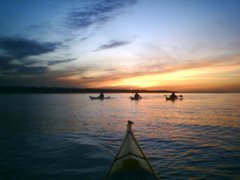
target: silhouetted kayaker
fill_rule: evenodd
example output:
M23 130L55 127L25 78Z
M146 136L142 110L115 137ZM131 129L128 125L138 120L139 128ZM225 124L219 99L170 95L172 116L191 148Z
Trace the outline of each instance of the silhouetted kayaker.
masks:
M134 96L134 98L137 98L135 99L142 97L136 92Z
M170 98L175 99L173 98L177 98L177 97L173 91L172 94L171 93Z
M104 96L103 92L102 91L99 96L99 98L102 98L103 100Z

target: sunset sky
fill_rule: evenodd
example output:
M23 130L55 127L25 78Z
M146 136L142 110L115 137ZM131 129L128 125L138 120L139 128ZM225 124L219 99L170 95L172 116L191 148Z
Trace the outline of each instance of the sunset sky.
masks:
M0 0L0 86L38 86L96 88L158 89L163 89L175 91L217 91L240 92L240 0L87 0Z

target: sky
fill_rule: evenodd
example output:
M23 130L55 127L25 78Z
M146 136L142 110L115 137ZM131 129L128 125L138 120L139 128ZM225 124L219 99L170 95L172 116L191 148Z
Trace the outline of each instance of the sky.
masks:
M127 89L164 90L190 92L209 92L213 91L226 92L240 92L240 1L236 0L87 0L20 0L0 0L0 86L37 86L60 87Z

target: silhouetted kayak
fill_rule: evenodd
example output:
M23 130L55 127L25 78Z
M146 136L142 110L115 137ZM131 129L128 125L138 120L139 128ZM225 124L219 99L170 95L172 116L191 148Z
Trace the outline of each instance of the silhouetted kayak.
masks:
M159 179L157 175L150 164L143 152L134 136L133 132L132 131L132 126L133 122L129 121L128 120L126 135L115 158L113 163L108 171L106 179L137 179L143 179L150 180Z
M177 100L177 97L166 97L166 100L171 100L172 101Z
M111 97L109 96L103 98L101 97L96 97L90 96L88 97L92 100L98 100L111 99Z
M130 99L133 100L139 100L143 98L141 96L137 97L134 97L130 96Z
M171 100L172 101L179 100L183 100L183 96L181 94L180 96L174 97L167 97L166 95L166 100Z

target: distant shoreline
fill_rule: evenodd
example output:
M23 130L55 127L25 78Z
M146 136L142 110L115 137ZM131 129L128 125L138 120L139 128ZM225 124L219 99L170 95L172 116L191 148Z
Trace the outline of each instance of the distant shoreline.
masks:
M172 91L164 90L137 90L119 89L113 89L87 88L73 88L55 87L0 87L0 94L14 94L14 93L18 94L37 93L45 94L50 93L98 93L102 92L107 93L133 93L137 91L137 92L142 93L169 93Z
M144 90L138 89L134 90L124 89L111 89L91 88L74 88L54 87L21 87L17 86L19 87L0 87L0 94L56 94L68 94L87 93L98 93L102 92L107 93L132 93L136 92L143 93L170 93L173 91L167 90ZM235 92L217 91L195 91L191 92L191 91L186 92L182 91L174 91L177 93L238 93L240 92Z

